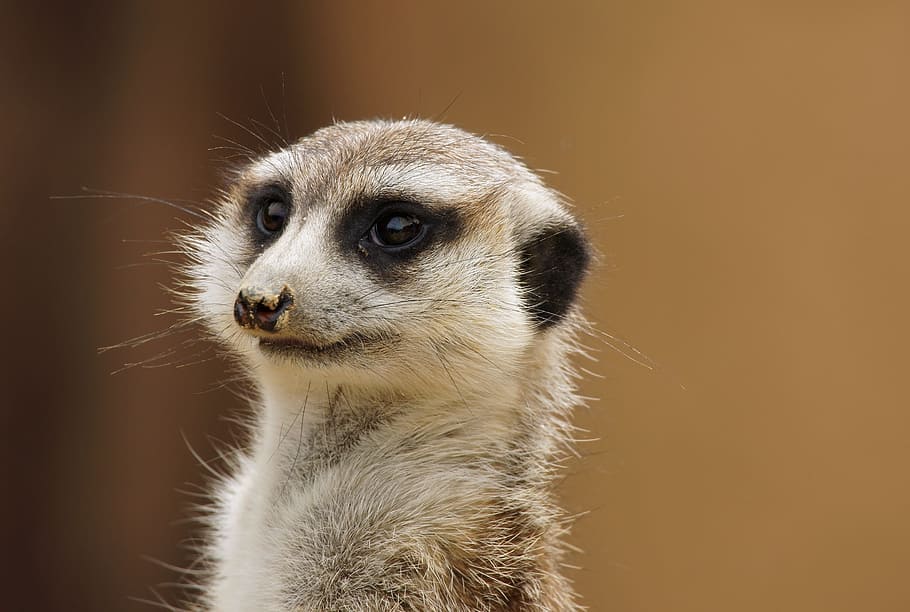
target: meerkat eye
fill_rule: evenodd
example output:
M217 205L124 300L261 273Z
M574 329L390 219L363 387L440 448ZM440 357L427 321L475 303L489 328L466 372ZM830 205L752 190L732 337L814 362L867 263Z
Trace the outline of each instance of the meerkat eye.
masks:
M282 230L289 214L289 208L286 202L278 200L271 199L263 201L258 210L256 219L257 227L264 235L270 236Z
M425 228L420 219L410 213L396 212L390 212L381 216L370 228L369 236L373 243L386 249L397 250L416 244L425 235Z

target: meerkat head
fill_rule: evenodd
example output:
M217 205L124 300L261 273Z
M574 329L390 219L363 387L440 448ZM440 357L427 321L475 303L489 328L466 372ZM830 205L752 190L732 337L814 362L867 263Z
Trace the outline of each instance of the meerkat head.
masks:
M305 374L408 391L462 382L492 380L484 374L508 372L520 367L532 347L562 326L572 313L578 286L589 264L589 248L581 229L557 196L521 163L498 146L453 127L420 120L341 123L323 129L280 151L256 160L238 174L219 205L213 223L184 238L192 259L188 269L192 308L213 334L256 369L278 370L294 376Z

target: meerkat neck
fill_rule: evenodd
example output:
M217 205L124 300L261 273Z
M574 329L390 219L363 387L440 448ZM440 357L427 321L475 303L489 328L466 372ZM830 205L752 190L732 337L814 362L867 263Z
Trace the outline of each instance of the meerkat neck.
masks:
M560 572L564 526L549 493L554 457L570 406L553 398L571 398L562 356L554 363L546 363L487 390L467 388L426 398L330 383L321 378L268 378L263 381L260 423L247 473L256 477L238 481L235 551L227 550L222 566L225 588L215 601L216 609L233 610L269 602L265 609L384 611L390 599L417 597L418 609L459 611L520 609L541 612L576 610L570 585ZM245 575L254 559L256 567L293 568L299 575L258 582L255 588L244 587L257 577ZM272 551L261 545L290 529L309 545L297 548L292 540ZM336 582L352 562L362 569L355 584ZM274 584L295 584L293 593L271 590ZM244 594L256 592L256 601L244 601Z
M500 454L514 444L519 425L531 402L518 380L501 380L494 388L480 389L449 384L444 393L438 389L428 397L387 388L358 386L333 382L317 376L270 377L262 381L262 403L254 455L259 462L265 461L284 483L283 487L305 488L318 471L345 461L347 455L364 455L376 452L378 462L387 457L380 449L392 449L407 442L415 457L422 453L424 463L429 466L436 462L445 465L450 458L444 456L446 449L453 450L459 459ZM459 441L457 446L438 446L435 441L441 438ZM415 443L424 440L425 445Z

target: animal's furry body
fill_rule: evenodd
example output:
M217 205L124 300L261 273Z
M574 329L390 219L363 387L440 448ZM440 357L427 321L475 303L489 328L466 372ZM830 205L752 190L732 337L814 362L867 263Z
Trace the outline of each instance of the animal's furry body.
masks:
M212 573L202 605L213 610L388 611L577 611L571 586L560 571L564 519L551 497L551 480L570 439L569 413L578 402L568 359L580 319L573 302L589 259L585 238L557 195L504 150L457 129L425 121L371 122L337 124L254 162L236 176L209 225L181 240L193 259L186 272L188 303L210 331L231 349L257 388L257 420L250 450L237 454L234 475L218 484L208 557Z

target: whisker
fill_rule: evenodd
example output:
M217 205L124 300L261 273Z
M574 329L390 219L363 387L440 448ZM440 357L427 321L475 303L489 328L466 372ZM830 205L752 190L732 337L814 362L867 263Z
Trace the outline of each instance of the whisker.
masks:
M87 193L84 195L55 195L49 196L49 199L56 200L76 200L99 199L123 199L164 204L185 213L201 219L209 220L213 217L203 209L192 209L173 201L157 197L95 189L83 186L81 189Z
M299 458L304 436L304 416L307 405L310 392L311 380L308 384L302 407L300 413L300 428L297 447L292 464L281 490L280 497L283 497L296 467Z
M222 119L236 126L255 138L264 145L267 152L274 148L273 145L263 138L262 135L239 122L227 117L225 114L218 112L217 115Z

